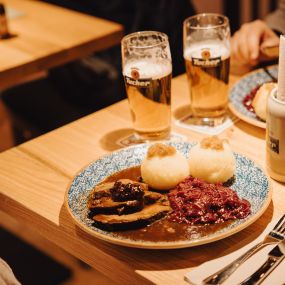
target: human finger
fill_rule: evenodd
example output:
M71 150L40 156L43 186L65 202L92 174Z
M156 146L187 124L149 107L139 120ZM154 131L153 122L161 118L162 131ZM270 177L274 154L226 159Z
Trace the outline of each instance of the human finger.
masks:
M246 36L244 32L239 31L234 35L233 46L233 50L234 58L238 61L243 64L246 63L248 63L249 59L248 54L248 49L246 40Z

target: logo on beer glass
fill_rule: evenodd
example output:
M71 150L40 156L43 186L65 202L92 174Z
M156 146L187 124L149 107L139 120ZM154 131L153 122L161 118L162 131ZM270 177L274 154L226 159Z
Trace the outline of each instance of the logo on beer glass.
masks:
M135 67L133 68L131 68L131 76L134 80L138 80L140 77L139 69Z
M202 59L206 60L210 59L211 56L210 49L202 49L201 54Z
M221 56L217 57L212 57L211 59L211 50L208 48L205 48L201 49L201 57L192 57L192 62L193 66L204 67L216 67L220 65L221 63Z
M131 76L132 77L125 76L126 83L133 86L144 87L149 87L150 85L150 78L140 79L140 75L139 68L133 67L132 66L130 74Z

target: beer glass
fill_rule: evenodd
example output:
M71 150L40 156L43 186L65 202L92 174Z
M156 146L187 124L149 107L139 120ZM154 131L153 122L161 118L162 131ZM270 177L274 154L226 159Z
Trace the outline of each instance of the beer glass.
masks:
M167 35L156 31L143 31L130 34L124 37L121 42L122 60L122 70L132 118L136 137L139 142L146 141L167 139L170 135L171 123L171 88L172 66L169 44Z
M228 87L230 59L230 30L228 18L222 15L203 13L188 18L184 21L183 28L184 60L185 58L186 69L190 92L190 101L192 120L193 124L215 126L224 122L228 101Z

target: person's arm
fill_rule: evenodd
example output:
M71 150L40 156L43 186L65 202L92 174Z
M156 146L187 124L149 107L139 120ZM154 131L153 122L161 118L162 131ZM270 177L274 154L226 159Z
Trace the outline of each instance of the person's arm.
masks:
M266 56L263 55L261 51L264 47L278 45L279 41L279 34L285 34L285 0L280 0L279 3L278 9L267 16L264 21L260 20L253 21L242 25L240 29L234 34L231 40L231 48L232 60L239 65L249 65L253 66L257 64L261 61L266 60Z
M279 38L276 34L265 22L260 20L256 20L242 25L240 29L234 34L231 40L231 52L233 61L237 62L241 65L246 65L248 64L253 66L262 60L262 56L261 51L262 47L268 46L272 46L278 44Z
M278 33L280 33L285 34L285 0L279 0L279 2L278 9L268 15L265 19L265 21L270 28Z

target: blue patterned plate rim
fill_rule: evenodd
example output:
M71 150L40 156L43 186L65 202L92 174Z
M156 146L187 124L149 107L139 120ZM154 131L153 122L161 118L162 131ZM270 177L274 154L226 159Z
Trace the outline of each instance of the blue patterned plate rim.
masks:
M145 156L148 148L151 144L147 143L133 146L122 149L103 156L99 158L82 169L78 173L67 188L65 196L65 206L76 225L92 236L111 243L129 247L152 249L169 249L191 247L216 241L237 233L251 224L259 218L264 212L270 203L272 192L268 178L261 168L248 158L238 153L234 153L236 160L236 182L230 187L236 190L239 196L249 200L252 206L252 212L246 219L238 220L221 230L207 236L195 239L170 242L165 241L157 242L149 242L124 238L116 236L111 232L101 230L92 225L92 220L87 217L88 212L86 203L89 192L95 185L114 172L133 166L139 165L141 161ZM167 142L165 143L173 146L184 155L187 157L190 149L196 143L182 142Z
M250 124L262 128L266 129L266 123L257 118L255 114L246 109L242 102L245 97L252 89L261 84L272 81L271 77L261 68L251 72L245 75L237 82L233 86L230 91L229 96L229 108L236 116ZM266 68L271 74L277 78L278 68L277 64Z

